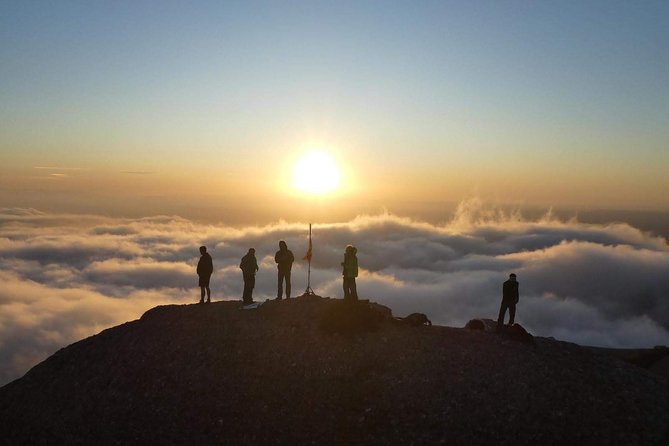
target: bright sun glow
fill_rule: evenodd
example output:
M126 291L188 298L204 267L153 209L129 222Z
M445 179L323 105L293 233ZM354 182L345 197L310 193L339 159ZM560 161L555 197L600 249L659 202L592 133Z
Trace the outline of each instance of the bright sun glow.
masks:
M294 187L301 191L314 195L326 193L332 191L338 187L340 180L340 172L333 160L327 153L320 151L311 151L304 155L295 165L293 180Z

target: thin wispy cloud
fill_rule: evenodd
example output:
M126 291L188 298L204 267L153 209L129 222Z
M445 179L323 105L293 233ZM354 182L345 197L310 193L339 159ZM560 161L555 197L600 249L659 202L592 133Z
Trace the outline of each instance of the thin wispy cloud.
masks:
M88 170L85 168L79 167L75 167L53 166L34 166L33 169L46 170L67 171L75 171Z
M585 344L621 347L638 347L669 343L669 247L666 241L625 224L596 225L557 220L549 215L529 222L519 214L497 211L475 201L462 204L451 223L436 225L387 214L361 216L344 223L315 225L311 286L321 296L342 297L340 264L346 244L356 244L361 269L358 285L360 296L390 306L397 316L422 311L436 324L463 326L470 318L497 316L502 283L511 271L519 275L521 298L516 319L533 333ZM216 267L211 284L214 299L240 299L242 288L239 260L251 246L256 248L260 266L254 297L260 299L275 297L276 267L273 258L279 240L285 240L299 260L307 250L307 225L303 223L278 223L240 228L200 224L178 216L159 216L136 219L121 219L90 215L52 214L32 209L0 209L0 341L0 384L17 377L58 348L110 326L138 317L147 309L158 304L194 302L200 298L195 271L200 244L208 246ZM298 260L293 269L293 295L306 289L306 263Z
M40 181L59 180L63 180L69 177L76 175L76 172L81 172L89 169L79 167L57 166L35 166L32 168L41 172L32 177L35 180Z

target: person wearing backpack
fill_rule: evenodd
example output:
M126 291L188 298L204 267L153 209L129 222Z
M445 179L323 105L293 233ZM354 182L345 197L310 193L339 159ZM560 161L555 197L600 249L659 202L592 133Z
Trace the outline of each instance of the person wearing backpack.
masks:
M253 303L252 294L255 284L255 277L256 273L259 269L255 255L255 248L250 248L247 254L242 258L239 266L242 271L244 283L243 294L242 300L245 305Z
M201 246L199 249L201 256L198 262L196 271L199 279L198 283L201 289L201 296L200 303L205 303L205 292L207 298L206 302L209 303L211 298L210 285L210 278L213 272L213 263L212 258L208 252L206 246Z
M276 300L281 300L283 293L283 283L285 278L285 288L286 298L289 299L291 294L291 271L294 260L293 252L288 249L285 241L281 240L279 243L279 251L276 252L275 257L275 262L277 263L278 273L278 287Z
M358 249L349 244L345 249L344 260L341 264L343 268L343 278L344 300L347 301L357 301L358 299L356 282L355 279L358 275L358 262L356 254Z

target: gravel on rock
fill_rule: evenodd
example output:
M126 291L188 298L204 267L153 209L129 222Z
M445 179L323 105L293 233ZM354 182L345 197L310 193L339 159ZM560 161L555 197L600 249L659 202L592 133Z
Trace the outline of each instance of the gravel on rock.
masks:
M107 330L64 348L0 391L0 444L89 444L390 445L537 445L644 445L663 444L669 437L669 388L664 380L645 370L574 344L536 337L531 345L488 332L437 326L410 327L395 320L388 308L365 302L353 304L325 297L267 302L255 310L241 310L240 302L161 306L148 311L140 319Z

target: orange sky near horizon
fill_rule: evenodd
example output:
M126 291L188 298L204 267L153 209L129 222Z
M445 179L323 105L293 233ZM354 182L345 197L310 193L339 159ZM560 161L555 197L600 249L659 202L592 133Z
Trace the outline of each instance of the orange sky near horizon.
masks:
M91 4L74 3L66 5L18 3L1 7L0 26L0 207L31 207L54 211L130 215L165 213L217 220L241 220L252 214L263 220L293 219L297 209L316 207L330 220L382 208L394 209L452 204L475 196L496 203L577 209L633 209L669 211L669 36L666 32L667 4L555 3L454 3L392 4L380 9L367 4L204 4L199 8L155 8L133 3ZM341 172L339 187L318 199L295 189L292 174L297 161L312 148L326 151Z

